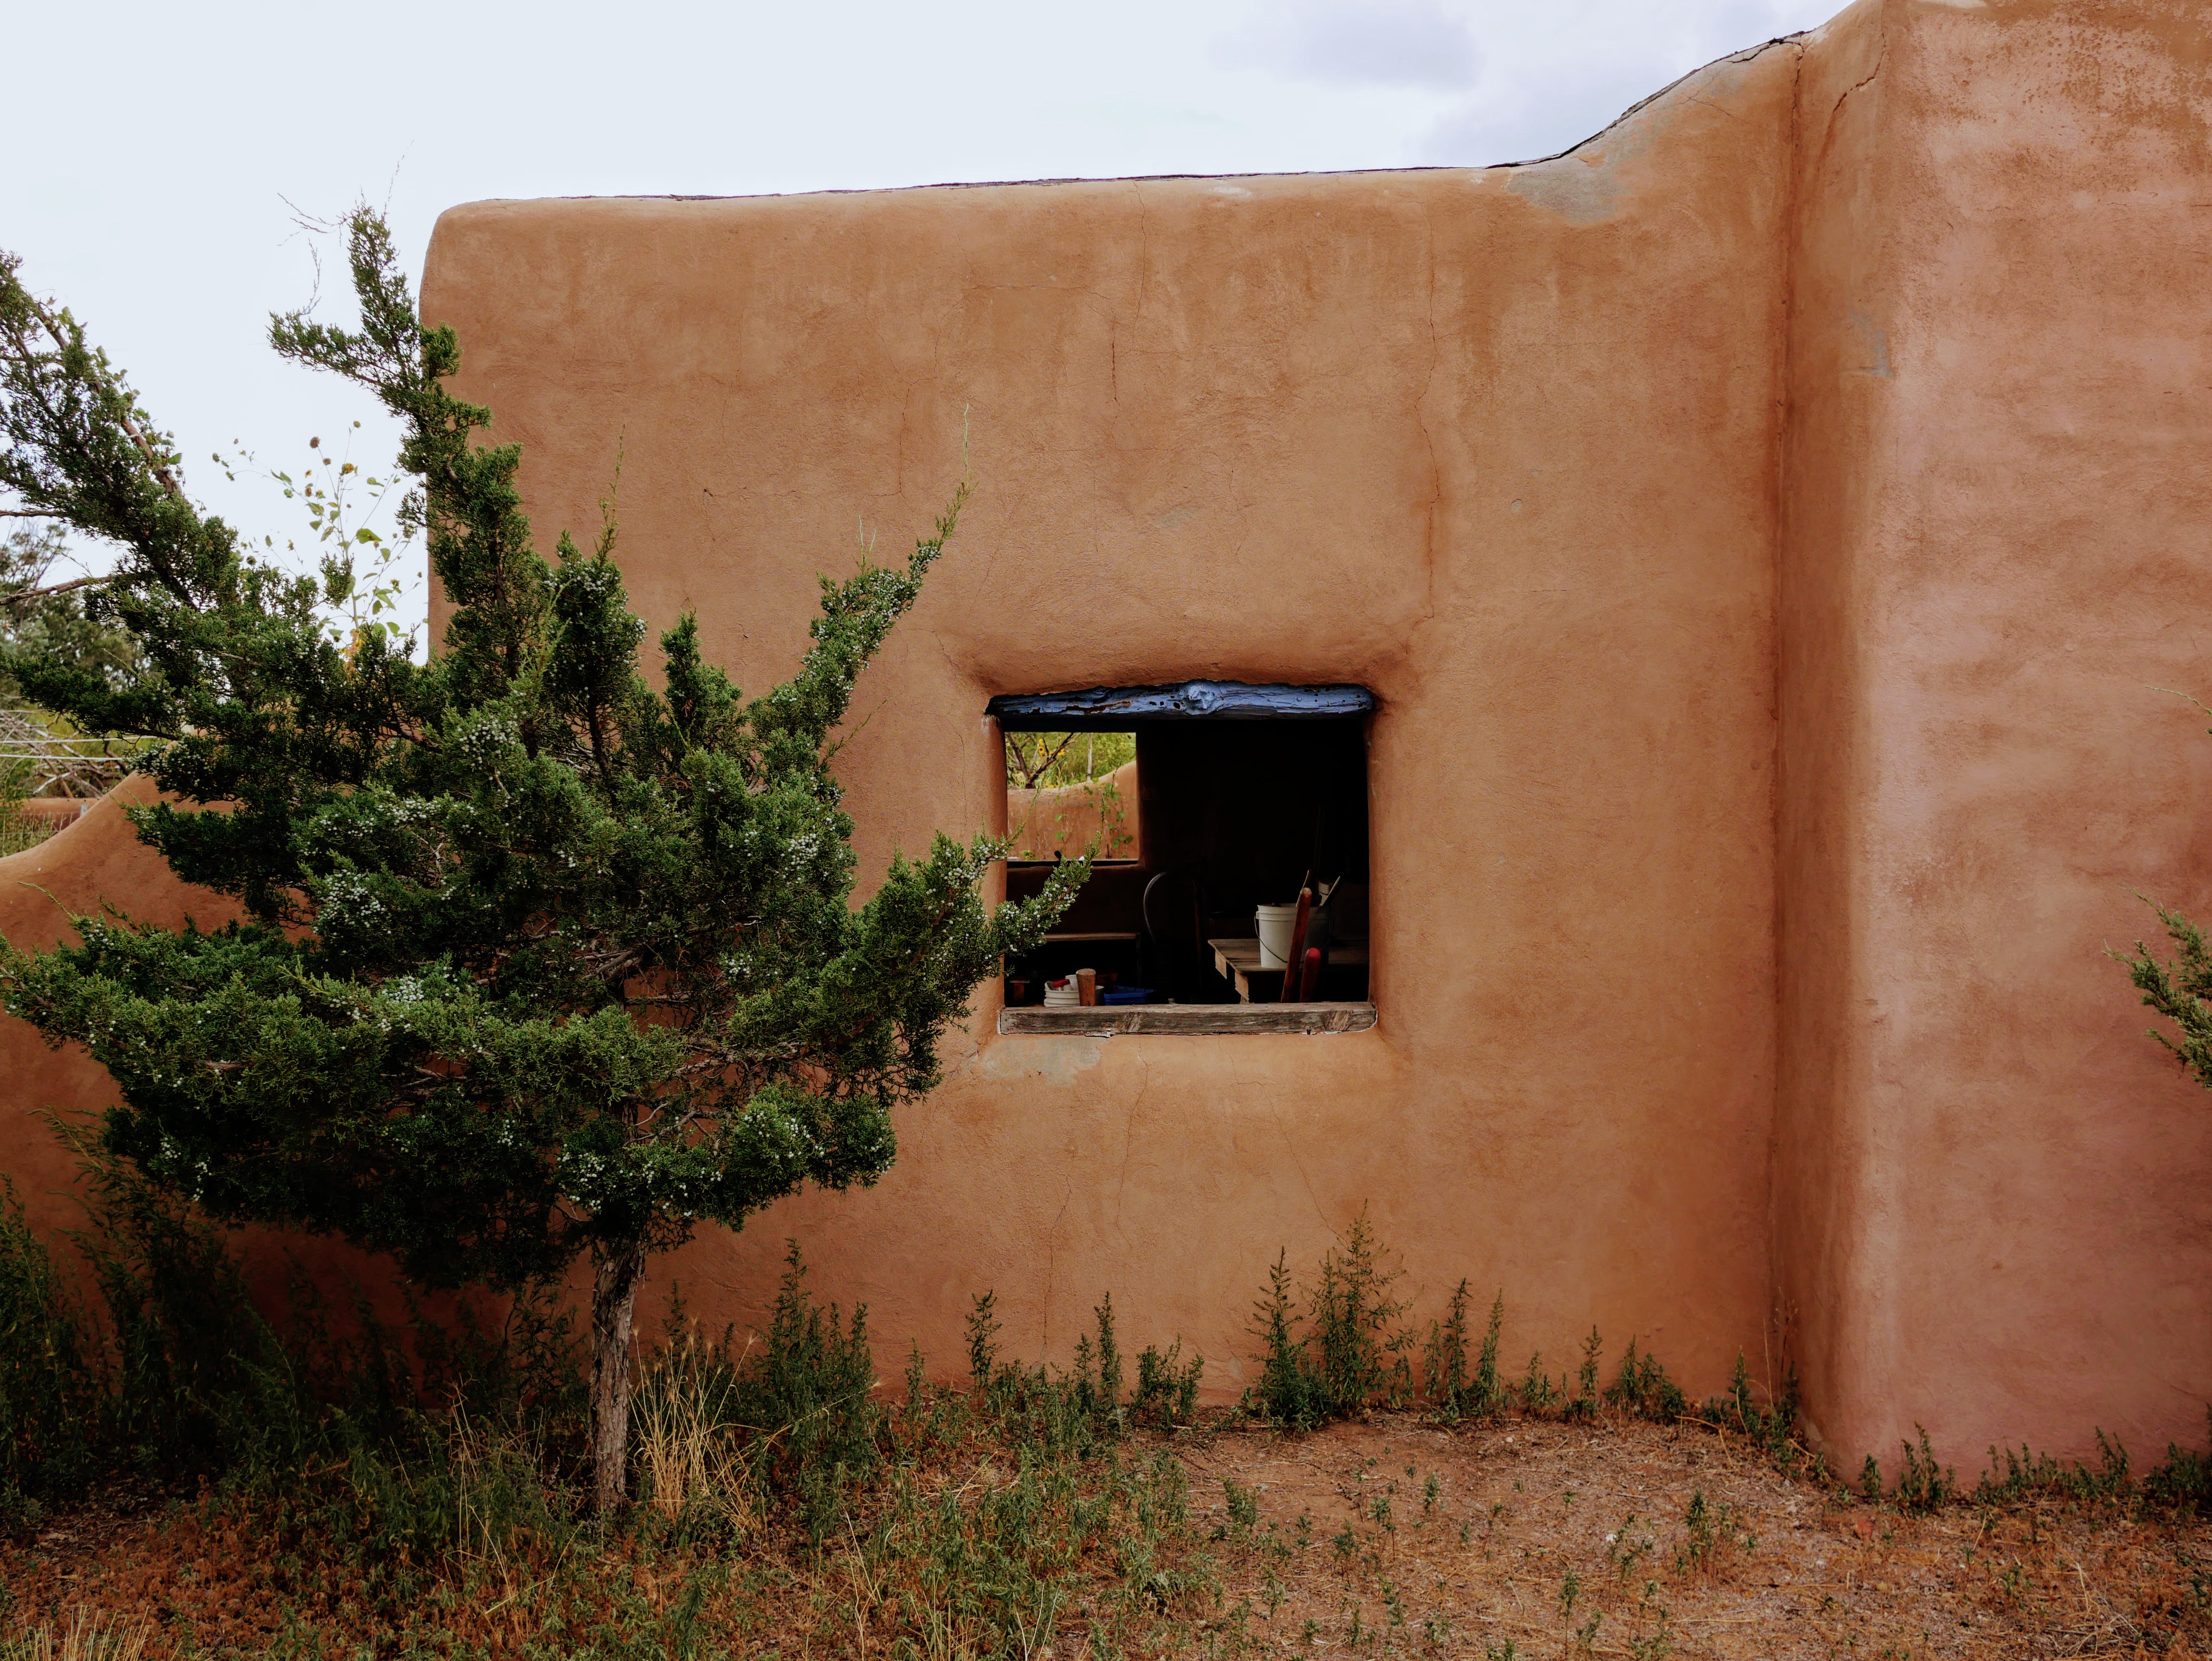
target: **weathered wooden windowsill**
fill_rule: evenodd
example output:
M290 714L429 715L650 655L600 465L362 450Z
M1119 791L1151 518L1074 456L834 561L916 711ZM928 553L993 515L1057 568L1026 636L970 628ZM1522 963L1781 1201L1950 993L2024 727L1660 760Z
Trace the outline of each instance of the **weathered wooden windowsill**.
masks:
M1376 1006L1364 1002L1316 1002L1285 1004L1133 1005L1048 1008L1031 1007L1001 1009L996 1029L1000 1035L1111 1036L1122 1033L1152 1035L1317 1034L1364 1031L1376 1025Z

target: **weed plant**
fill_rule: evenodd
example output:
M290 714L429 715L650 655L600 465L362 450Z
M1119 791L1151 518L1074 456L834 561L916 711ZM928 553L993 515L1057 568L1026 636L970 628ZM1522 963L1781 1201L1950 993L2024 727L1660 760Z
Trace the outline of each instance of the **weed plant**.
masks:
M1827 1466L1800 1440L1795 1374L1786 1372L1781 1394L1770 1402L1759 1398L1741 1353L1728 1390L1695 1409L1660 1360L1630 1340L1611 1384L1601 1384L1604 1341L1593 1325L1573 1374L1552 1375L1536 1351L1518 1379L1501 1380L1498 1365L1504 1309L1502 1292L1494 1299L1477 1358L1469 1363L1471 1287L1462 1279L1418 1344L1422 1358L1417 1382L1409 1358L1417 1338L1395 1324L1407 1307L1394 1291L1403 1270L1392 1265L1363 1209L1341 1248L1324 1254L1312 1287L1300 1286L1279 1252L1254 1310L1249 1329L1261 1344L1259 1384L1247 1391L1238 1410L1289 1430L1303 1431L1376 1407L1421 1405L1432 1422L1446 1425L1507 1412L1587 1423L1605 1409L1664 1424L1690 1419L1751 1441L1785 1474L1827 1482ZM2212 1459L2193 1476L2178 1475L2177 1483L2212 1482Z
M1071 1627L1102 1657L1141 1648L1213 1609L1218 1589L1191 1525L1181 1463L1130 1445L1133 1421L1172 1428L1190 1423L1203 1364L1178 1345L1141 1352L1131 1394L1109 1300L1066 1372L1000 1358L989 1296L979 1299L969 1354L981 1388L962 1393L932 1385L917 1352L902 1403L880 1402L864 1312L816 1304L794 1245L763 1332L708 1335L672 1302L668 1340L642 1361L633 1452L636 1505L614 1519L592 1514L580 1454L588 1438L574 1332L562 1317L526 1301L498 1331L416 1318L409 1343L360 1311L343 1343L299 1287L287 1322L263 1320L219 1238L186 1215L109 1205L88 1244L110 1324L95 1329L68 1302L60 1275L12 1202L0 1211L6 1472L16 1527L79 1495L104 1463L154 1480L202 1483L164 1535L251 1550L261 1582L282 1590L300 1652L456 1653L517 1638L603 1653L756 1652L748 1633L796 1634L801 1646L923 1655L1029 1655ZM105 1656L106 1630L37 1628L30 1655Z
M1739 1435L1755 1444L1784 1475L1826 1482L1829 1478L1825 1457L1805 1447L1798 1434L1798 1383L1793 1368L1785 1372L1781 1392L1771 1403L1761 1403L1754 1390L1744 1355L1740 1351L1727 1391L1706 1401L1700 1417L1720 1430Z
M1498 1359L1504 1311L1502 1290L1494 1300L1478 1358L1470 1372L1467 1358L1468 1320L1470 1292L1468 1281L1462 1278L1450 1296L1443 1320L1431 1323L1425 1351L1424 1389L1433 1421L1449 1426L1466 1417L1487 1415L1497 1411L1504 1400L1498 1376Z
M1917 1449L1910 1442L1902 1443L1902 1468L1893 1498L1899 1510L1908 1514L1923 1514L1940 1509L1956 1492L1955 1472L1940 1465L1933 1455L1925 1427L1916 1425L1918 1439Z
M32 1235L13 1185L0 1185L0 1531L14 1535L36 1526L48 1505L80 1497L93 1472L100 1388L80 1335L81 1323L44 1244Z
M2201 1454L2169 1443L2165 1459L2136 1478L2125 1445L2100 1428L2094 1433L2100 1455L2094 1469L2083 1463L2066 1463L2047 1454L1991 1446L1988 1463L1970 1498L1986 1508L2036 1500L2114 1507L2129 1515L2142 1510L2176 1517L2202 1516L2212 1506L2212 1454ZM1933 1465L1925 1455L1924 1433L1919 1463L1924 1471ZM1916 1455L1909 1445L1905 1450L1908 1477ZM2208 1409L2208 1433L2212 1433L2212 1409ZM1902 1493L1908 1484L1902 1477L1898 1487Z
M1667 1424L1680 1419L1688 1413L1688 1402L1681 1389L1668 1377L1662 1364L1647 1353L1639 1356L1635 1338L1630 1338L1614 1382L1605 1390L1606 1405L1633 1416Z
M1303 1293L1291 1281L1285 1255L1279 1255L1255 1309L1251 1329L1265 1347L1257 1407L1271 1420L1302 1430L1375 1405L1407 1406L1415 1390L1410 1353L1414 1340L1394 1324L1407 1306L1391 1294L1403 1270L1387 1266L1364 1209L1353 1222L1343 1248L1323 1254L1315 1287ZM1431 1339L1430 1368L1451 1366L1448 1338ZM1461 1353L1463 1373L1463 1299Z
M1711 1575L1739 1551L1748 1552L1755 1548L1755 1540L1743 1526L1736 1508L1726 1501L1707 1501L1701 1488L1693 1489L1685 1513L1683 1542L1676 1555L1677 1573Z

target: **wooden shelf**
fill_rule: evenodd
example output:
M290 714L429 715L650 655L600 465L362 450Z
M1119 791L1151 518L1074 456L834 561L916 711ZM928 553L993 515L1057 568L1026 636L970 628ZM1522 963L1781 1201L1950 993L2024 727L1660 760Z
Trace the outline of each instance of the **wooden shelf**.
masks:
M1113 1036L1118 1034L1147 1035L1325 1034L1366 1031L1376 1025L1376 1006L1363 1002L1315 1002L1311 1003L1104 1005L1089 1007L1018 1007L1001 1009L996 1031L1002 1035Z
M1213 952L1218 971L1233 984L1241 1001L1251 1003L1254 976L1279 977L1285 971L1277 968L1262 968L1260 942L1253 937L1210 938L1206 944ZM1324 950L1324 967L1366 967L1370 961L1369 946L1364 940L1339 942Z

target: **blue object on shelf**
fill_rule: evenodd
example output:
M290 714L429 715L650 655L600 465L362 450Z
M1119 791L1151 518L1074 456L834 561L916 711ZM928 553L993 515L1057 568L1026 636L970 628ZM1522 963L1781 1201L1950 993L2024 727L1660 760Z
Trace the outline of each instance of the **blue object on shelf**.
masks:
M1151 995L1151 989L1117 986L1100 989L1098 1001L1103 1004L1139 1004L1148 1001Z

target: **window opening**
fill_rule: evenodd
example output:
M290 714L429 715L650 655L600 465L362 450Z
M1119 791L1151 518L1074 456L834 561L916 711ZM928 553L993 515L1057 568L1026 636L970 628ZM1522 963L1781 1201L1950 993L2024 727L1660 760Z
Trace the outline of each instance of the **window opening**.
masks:
M1097 863L1084 891L1042 947L1007 964L1003 1031L1345 1031L1370 1025L1365 719L1373 702L1364 689L1200 683L998 698L990 703L1006 744L1010 899L1036 894L1056 859L1089 853ZM1304 955L1288 963L1302 885L1310 892Z

